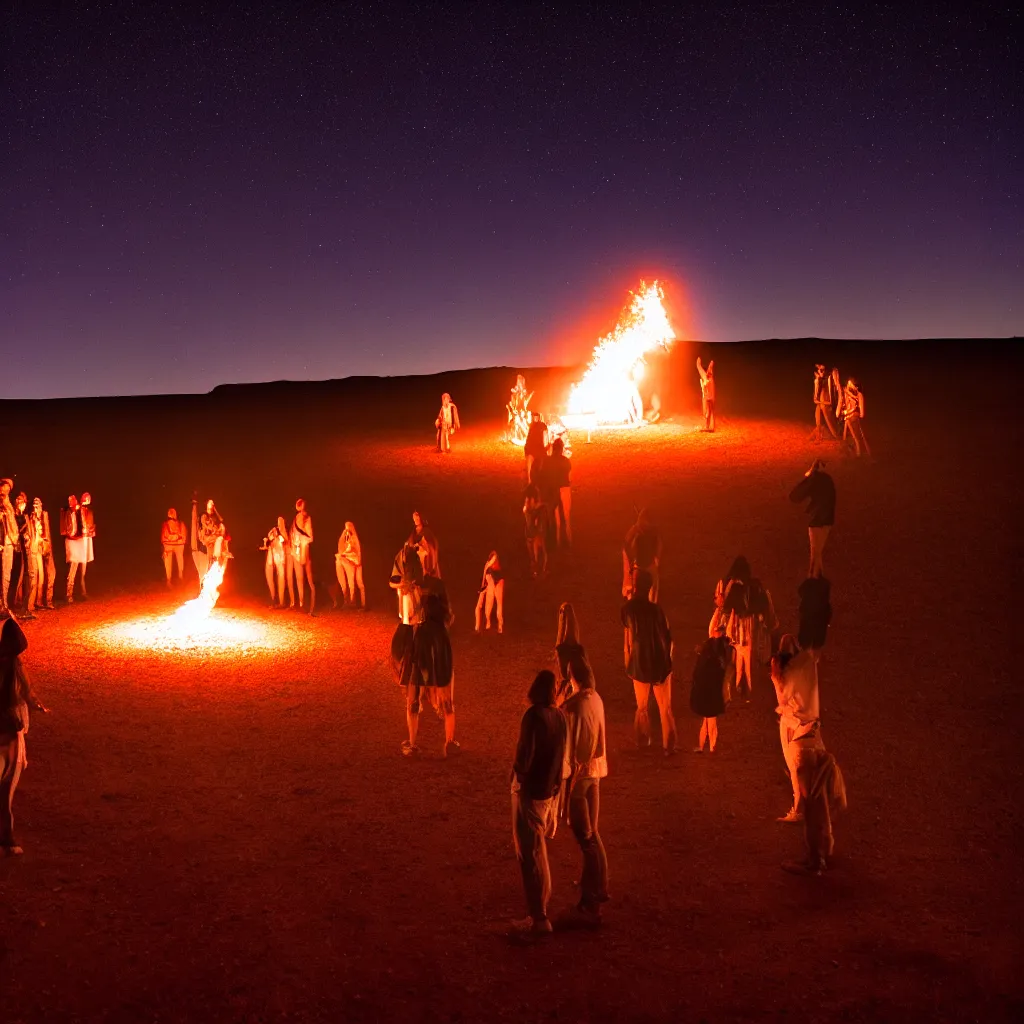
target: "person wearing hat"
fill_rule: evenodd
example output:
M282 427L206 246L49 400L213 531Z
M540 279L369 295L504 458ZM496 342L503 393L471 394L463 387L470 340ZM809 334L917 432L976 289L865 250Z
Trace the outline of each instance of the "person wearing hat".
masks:
M22 772L27 762L25 740L29 727L29 707L44 713L48 710L35 697L21 661L21 655L27 648L28 642L17 620L11 615L0 628L0 856L21 855L23 851L14 838L12 806L14 795Z
M0 593L0 617L9 613L8 596L11 580L15 553L19 539L19 535L14 507L10 500L10 493L13 487L13 479L4 477L0 481L0 582L2 586Z

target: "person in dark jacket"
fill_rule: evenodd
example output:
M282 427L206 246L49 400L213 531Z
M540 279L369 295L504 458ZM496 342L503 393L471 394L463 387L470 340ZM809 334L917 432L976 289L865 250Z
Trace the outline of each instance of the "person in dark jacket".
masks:
M816 459L800 482L791 491L790 500L795 503L807 502L808 526L810 549L810 560L809 577L821 576L823 571L823 552L835 519L836 491L833 479L825 470L825 463Z
M648 707L652 691L657 704L661 723L664 754L669 755L675 753L676 729L671 704L672 642L668 621L661 607L649 599L652 582L649 573L640 569L635 573L633 595L622 608L621 619L624 630L624 659L626 672L633 682L637 708L634 725L638 747L650 746L650 724Z
M408 741L402 743L402 751L405 756L418 754L417 738L420 713L425 697L444 719L445 735L442 757L447 757L450 750L457 750L459 745L455 738L455 717L453 696L454 676L451 644L446 624L446 607L438 595L432 594L426 597L424 621L415 627L410 652L408 646L408 632L399 637L399 631L408 630L408 626L400 627L392 642L392 663L399 680L406 677Z
M536 460L545 456L547 447L547 427L538 412L532 412L530 424L524 448L528 484L533 482L533 467Z
M717 612L709 628L709 639L697 650L698 656L692 679L690 698L691 710L702 719L698 743L694 751L701 754L706 741L712 754L716 750L718 735L717 718L725 712L735 678L735 654L732 643L726 634L725 626Z
M525 892L528 916L512 923L515 930L543 934L553 931L547 912L551 889L551 880L545 840L555 835L558 798L565 777L567 729L565 717L555 706L556 677L550 670L542 670L536 677L527 694L530 706L522 717L512 773L512 804L513 836Z

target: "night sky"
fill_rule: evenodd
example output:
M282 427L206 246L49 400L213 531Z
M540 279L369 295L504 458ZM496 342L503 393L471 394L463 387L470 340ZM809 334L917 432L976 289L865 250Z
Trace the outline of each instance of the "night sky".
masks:
M687 11L636 5L637 12L546 4L210 4L58 4L34 0L6 5L0 121L0 398L205 391L224 382L416 373L490 364L534 365L583 359L642 276L664 278L681 334L711 341L815 335L835 338L1023 335L1021 17L1009 5L895 5L874 10L784 3Z

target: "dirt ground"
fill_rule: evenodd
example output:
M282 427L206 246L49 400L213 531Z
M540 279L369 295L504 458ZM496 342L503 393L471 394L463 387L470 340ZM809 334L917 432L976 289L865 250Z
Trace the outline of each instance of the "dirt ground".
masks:
M495 424L460 433L452 457L436 456L421 431L338 426L300 457L291 431L274 425L231 440L230 475L217 449L198 456L232 530L236 558L219 614L263 638L236 651L172 652L135 648L109 630L174 608L186 595L164 593L156 544L118 543L112 523L141 509L153 534L167 504L188 505L179 441L144 456L128 436L95 504L99 534L90 599L30 622L27 663L50 716L35 715L15 811L25 857L0 861L0 1006L5 1021L110 1020L801 1020L1020 1019L1024 1004L1021 976L1021 688L1008 653L1020 619L1019 418L966 425L952 417L867 422L876 457L860 461L809 443L806 423L724 416L713 438L696 432L693 416L636 433L603 433L574 452L575 550L557 557L548 581L530 582L520 535L521 452L497 441ZM838 823L835 869L816 881L783 874L778 865L801 850L801 830L775 822L789 804L768 676L757 674L752 704L724 715L715 756L689 754L699 725L686 706L693 648L706 633L715 582L740 551L771 590L784 625L793 626L807 543L804 515L786 496L816 453L826 457L839 489L838 520L824 557L836 611L820 676L825 740L846 773L851 809ZM602 786L601 830L610 860L612 898L600 933L562 929L537 944L508 939L505 924L525 911L510 836L509 768L526 690L536 670L551 664L558 604L573 601L608 714L611 774ZM404 699L387 672L386 653L396 619L386 576L416 507L426 513L440 538L442 570L453 598L459 755L440 760L441 723L424 716L421 760L403 760ZM633 747L633 697L621 664L619 545L636 506L649 506L665 537L662 597L677 643L676 709L682 753L670 760ZM258 539L301 490L314 516L321 616L266 611ZM334 541L346 518L361 527L370 612L330 611L327 591ZM501 552L509 574L505 635L473 635L472 612L480 570L491 547ZM554 916L572 906L578 851L567 831L551 843ZM90 422L99 445L114 427Z

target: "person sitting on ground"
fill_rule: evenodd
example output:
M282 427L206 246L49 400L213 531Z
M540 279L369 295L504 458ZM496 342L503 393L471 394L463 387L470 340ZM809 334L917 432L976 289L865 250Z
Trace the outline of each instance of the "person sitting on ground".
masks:
M44 713L48 710L35 696L20 657L28 647L28 642L17 620L11 615L3 623L0 633L0 856L14 856L23 854L23 849L17 842L14 835L13 800L23 770L27 763L25 738L29 730L29 707Z
M676 745L676 727L671 704L673 643L667 618L659 605L649 600L652 582L647 571L638 570L635 575L633 595L622 608L621 619L624 630L624 660L626 673L632 680L637 706L634 725L637 745L642 748L651 745L649 704L652 692L657 704L661 723L663 747L666 756L674 754Z
M527 695L530 706L522 717L511 777L513 836L525 893L528 917L513 922L513 929L540 935L553 931L548 914L548 904L551 893L551 878L545 840L554 836L557 826L558 797L563 784L566 757L567 727L565 717L555 706L555 675L547 669L537 674Z

